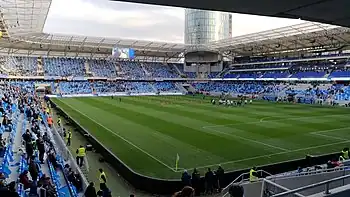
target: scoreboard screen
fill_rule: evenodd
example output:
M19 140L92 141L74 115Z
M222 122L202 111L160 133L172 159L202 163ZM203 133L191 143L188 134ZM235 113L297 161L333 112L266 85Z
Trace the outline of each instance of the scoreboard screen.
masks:
M135 53L134 49L128 48L124 48L114 47L112 51L112 55L114 58L129 59L134 59L135 57Z

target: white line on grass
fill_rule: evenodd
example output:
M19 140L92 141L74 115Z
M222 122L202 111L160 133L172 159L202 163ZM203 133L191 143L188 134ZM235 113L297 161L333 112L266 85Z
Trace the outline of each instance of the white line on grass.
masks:
M337 116L349 116L349 114L334 114L330 115L319 116L301 117L296 117L286 118L271 120L269 120L263 121L268 118L278 117L280 116L270 116L262 118L258 121L249 122L235 123L231 124L213 125L202 126L202 128L211 128L228 126L241 125L257 124L261 123L270 122L275 122L287 120L299 120L314 118L330 117Z
M312 132L309 134L320 136L322 137L335 139L340 140L347 140L345 139L344 138L330 135L320 134L323 133L335 131L341 130L350 129L350 127L342 127L344 128L340 128L334 129L324 130Z
M267 157L268 158L273 156L286 154L296 152L302 151L319 148L325 147L342 144L349 143L350 141L350 140L346 140L346 141L332 143L315 146L304 148L292 150L276 153L264 155L253 157L237 160L230 161L221 163L213 164L202 166L196 167L196 169L206 168L209 167L222 165L235 163L247 161L253 160ZM187 170L192 170L195 168L191 168Z
M241 136L235 135L228 133L224 132L211 128L205 128L205 129L214 131L215 132L221 133L232 137L241 139L247 141L258 144L265 146L266 146L276 149L284 151L288 151L290 150L280 147L276 146L262 142L255 140L247 138Z
M95 120L86 115L86 114L75 108L69 104L63 101L62 102L64 103L74 110L81 114L105 129L112 134L118 137L129 144L142 152L156 161L161 164L168 168L174 172L178 172L176 170L163 162L159 159L147 152L138 146L134 144L117 133L114 132L108 128L103 125L99 123Z

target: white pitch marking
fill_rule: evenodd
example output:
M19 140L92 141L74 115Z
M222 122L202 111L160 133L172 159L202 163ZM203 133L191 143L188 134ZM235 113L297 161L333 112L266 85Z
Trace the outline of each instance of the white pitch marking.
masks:
M235 135L228 133L224 132L211 128L204 128L210 130L211 130L215 132L221 133L226 135L231 136L235 138L237 138L248 141L258 144L259 144L273 148L284 151L289 151L289 150L284 148L272 145L266 143L251 139L236 135Z
M344 138L339 137L335 136L320 134L323 133L334 131L342 130L346 129L350 129L350 127L344 127L342 128L332 129L324 130L313 132L312 132L309 134L321 136L326 138L330 138L340 140L344 140Z
M216 125L212 125L202 126L203 129L208 128L230 126L239 125L243 125L256 124L264 122L275 122L287 120L299 120L314 118L330 117L337 116L349 116L349 114L334 114L330 115L320 116L300 117L296 117L280 119L272 120L268 120L264 121L263 119L275 117L278 117L276 116L270 116L262 118L258 121L251 122L237 123L230 124Z
M265 157L269 158L273 156L286 154L289 153L297 152L302 151L319 148L336 145L348 143L350 142L350 140L346 140L346 141L332 143L315 146L304 148L292 150L276 153L264 155L253 157L237 160L230 161L221 163L206 165L207 166L202 166L196 167L196 169L205 168L215 166L228 164L241 162L245 161L256 160L254 159L265 158ZM195 168L190 168L187 170L192 170Z
M78 112L89 119L94 122L100 126L104 128L112 134L118 137L129 144L142 152L156 161L161 164L168 168L174 172L178 172L177 171L173 169L173 168L163 162L159 159L147 152L138 146L134 144L120 135L114 132L108 128L103 125L99 123L95 120L86 115L86 114L75 108L69 104L63 101L62 102L64 103L74 110Z

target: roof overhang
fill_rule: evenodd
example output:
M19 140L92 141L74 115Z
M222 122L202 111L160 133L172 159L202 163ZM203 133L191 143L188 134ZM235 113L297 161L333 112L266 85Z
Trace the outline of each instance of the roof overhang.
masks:
M350 6L350 0L292 0L288 1L284 0L229 0L231 1L223 0L210 1L192 0L118 0L118 1L139 3L181 7L198 9L222 11L228 12L250 14L268 16L277 17L281 17L307 20L350 27L350 13L348 9Z

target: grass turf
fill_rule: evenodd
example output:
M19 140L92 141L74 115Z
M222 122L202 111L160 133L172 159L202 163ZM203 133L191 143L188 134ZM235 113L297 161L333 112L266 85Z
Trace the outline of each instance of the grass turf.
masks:
M110 99L110 97L70 98L53 99L61 108L78 122L129 166L137 172L149 176L168 179L179 178L182 169L191 169L197 167L203 174L206 167L216 168L220 163L225 170L235 170L243 168L294 159L301 158L307 154L316 155L338 151L350 143L350 113L349 109L344 108L294 104L280 104L264 102L255 102L242 107L212 106L208 97L205 101L198 97L178 96L143 96L141 97L127 97ZM178 153L180 157L179 169L175 171L175 160Z

